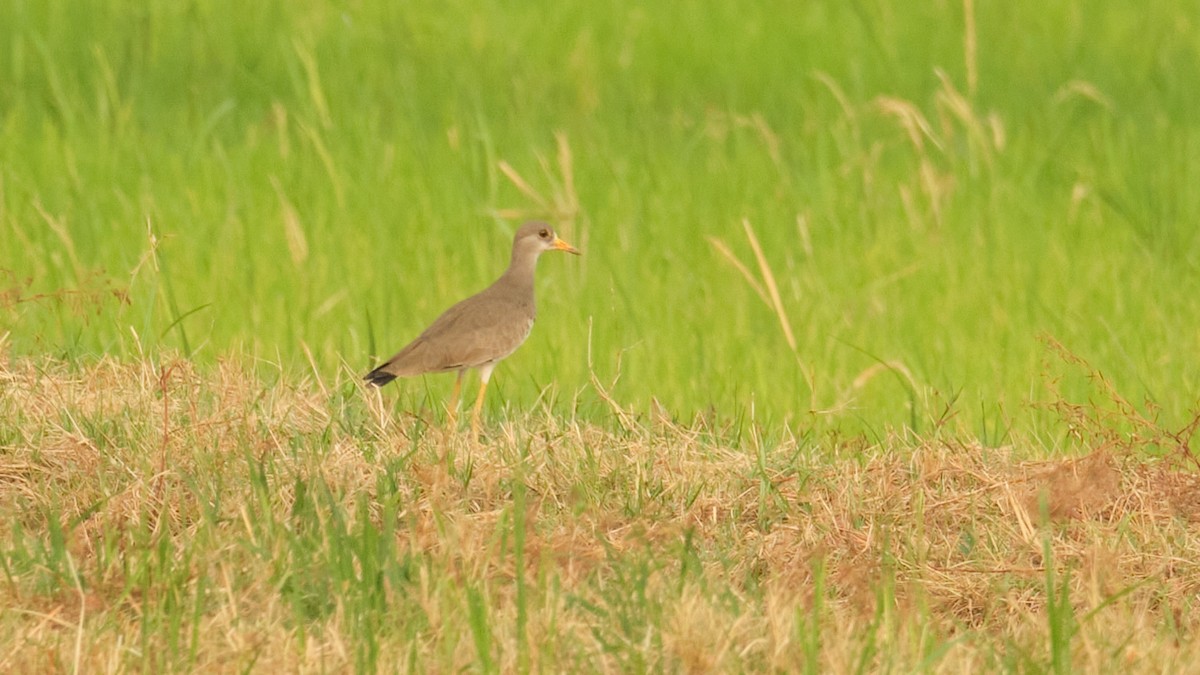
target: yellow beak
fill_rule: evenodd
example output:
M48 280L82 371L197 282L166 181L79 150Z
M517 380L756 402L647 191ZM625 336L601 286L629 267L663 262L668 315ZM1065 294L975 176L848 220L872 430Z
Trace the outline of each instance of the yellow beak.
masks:
M577 255L581 255L581 252L563 240L556 237L552 245L552 249L563 251Z

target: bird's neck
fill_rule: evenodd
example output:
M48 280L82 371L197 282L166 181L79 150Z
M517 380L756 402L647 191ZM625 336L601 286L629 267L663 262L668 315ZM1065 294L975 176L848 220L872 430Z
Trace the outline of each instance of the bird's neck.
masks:
M506 286L515 290L532 292L534 285L535 270L538 256L522 255L515 251L508 268L503 275L502 279L506 282Z

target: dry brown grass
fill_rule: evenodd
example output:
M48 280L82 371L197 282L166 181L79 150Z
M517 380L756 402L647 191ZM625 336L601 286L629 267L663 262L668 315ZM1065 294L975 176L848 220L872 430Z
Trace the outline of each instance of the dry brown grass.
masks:
M8 672L235 671L463 670L487 657L498 670L680 671L922 669L947 672L1048 668L1046 565L1053 565L1080 624L1069 650L1079 670L1197 670L1196 604L1200 594L1200 479L1181 462L1149 459L1135 447L1107 447L1051 460L1035 447L986 448L965 440L827 438L813 443L779 431L771 441L698 422L680 426L659 415L615 431L537 411L495 424L479 446L379 404L347 379L331 392L301 378L268 385L233 362L200 371L188 362L66 364L0 359L0 533L5 575L0 585L0 670Z

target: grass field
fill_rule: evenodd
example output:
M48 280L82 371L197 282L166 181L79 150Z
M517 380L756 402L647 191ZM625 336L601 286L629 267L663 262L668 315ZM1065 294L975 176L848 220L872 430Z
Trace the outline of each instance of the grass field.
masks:
M194 2L14 2L0 12L0 671L612 670L1186 670L1195 668L1196 524L1191 440L1200 403L1200 3L765 2L607 8L580 3ZM356 381L454 301L488 284L506 264L513 229L528 217L549 219L585 256L546 256L539 267L539 322L527 344L497 369L486 410L486 444L442 432L450 376L403 381L375 395Z

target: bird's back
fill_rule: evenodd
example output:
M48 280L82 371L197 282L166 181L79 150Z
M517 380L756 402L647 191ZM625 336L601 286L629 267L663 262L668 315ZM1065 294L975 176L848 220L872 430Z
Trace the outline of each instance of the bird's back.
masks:
M384 379L380 384L394 378L475 367L500 360L515 351L528 336L536 316L532 295L525 296L499 284L493 286L450 307L414 340L373 372L369 379Z

